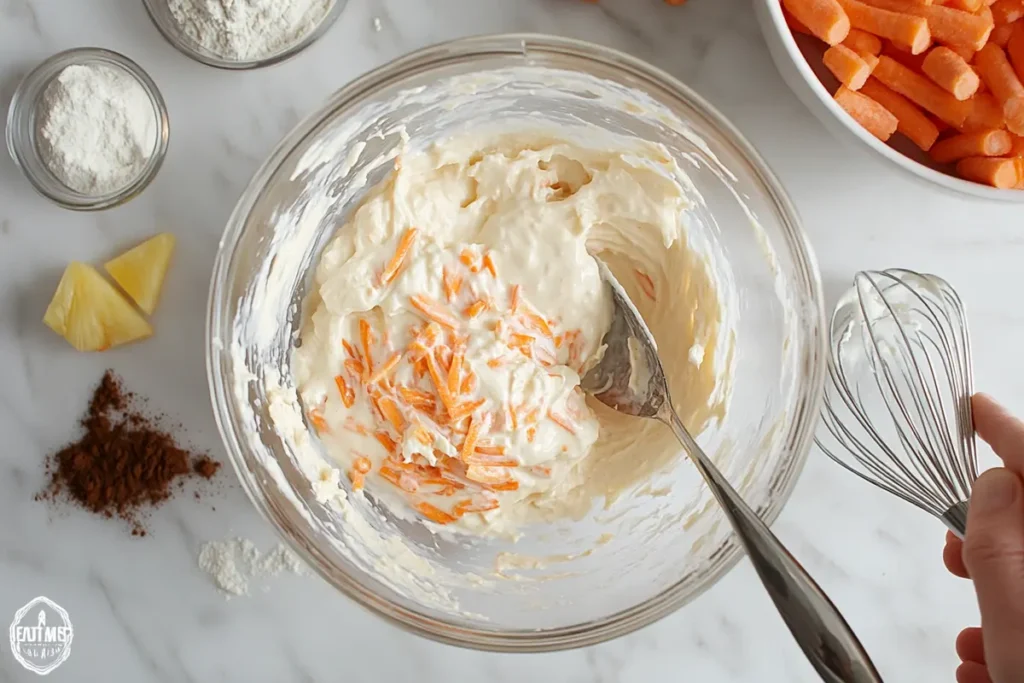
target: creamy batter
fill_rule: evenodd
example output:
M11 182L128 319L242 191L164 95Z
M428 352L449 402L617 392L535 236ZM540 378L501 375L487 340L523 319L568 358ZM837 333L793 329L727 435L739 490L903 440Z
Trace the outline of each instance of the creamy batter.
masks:
M620 149L593 149L533 130L513 135L483 135L452 139L398 159L388 179L373 189L321 256L293 368L308 421L349 480L348 490L380 499L400 515L404 510L434 524L475 533L514 533L524 522L564 515L581 516L599 496L607 502L677 457L678 447L661 425L622 416L582 396L579 378L596 359L611 317L611 303L591 253L608 261L653 329L682 419L697 434L722 411L722 392L715 392L721 306L703 260L687 245L684 216L689 207L678 166L663 147L638 141Z

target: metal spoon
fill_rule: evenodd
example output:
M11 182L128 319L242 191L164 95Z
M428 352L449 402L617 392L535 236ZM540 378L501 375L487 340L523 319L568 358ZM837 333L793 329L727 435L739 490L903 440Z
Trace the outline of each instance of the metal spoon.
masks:
M581 382L582 389L616 411L633 416L656 419L669 426L692 460L728 517L770 596L799 645L822 679L829 683L881 683L881 678L863 647L833 603L768 528L744 502L687 431L673 407L664 373L652 335L619 283L604 263L597 259L602 278L609 284L614 304L614 318L603 342L607 347L598 364L587 372Z

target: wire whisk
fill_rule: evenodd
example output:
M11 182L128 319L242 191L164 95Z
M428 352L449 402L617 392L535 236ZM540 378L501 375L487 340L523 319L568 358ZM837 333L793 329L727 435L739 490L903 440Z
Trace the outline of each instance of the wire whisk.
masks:
M936 276L900 269L858 272L851 290L839 300L831 320L829 366L822 416L824 430L819 430L815 442L834 461L873 484L939 518L961 539L965 533L968 502L978 471L971 403L973 380L969 331L962 301L948 282Z

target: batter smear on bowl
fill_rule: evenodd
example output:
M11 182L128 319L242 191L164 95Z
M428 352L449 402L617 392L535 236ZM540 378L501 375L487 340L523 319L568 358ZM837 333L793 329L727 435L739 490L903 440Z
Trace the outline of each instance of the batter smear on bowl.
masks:
M589 405L579 386L580 378L598 357L611 319L611 304L591 253L599 251L631 279L641 306L669 311L681 349L670 348L669 370L686 387L684 411L697 431L716 415L714 356L721 307L700 260L687 249L680 216L689 208L674 160L659 146L641 143L628 150L589 149L554 138L534 134L459 138L397 159L394 172L366 197L321 256L293 368L308 421L349 479L350 488L436 524L474 532L508 531L537 513L579 514L595 497L634 481L658 459L624 452L621 438L602 452L599 441L624 427L602 407ZM628 426L651 454L659 452L659 442L634 423Z

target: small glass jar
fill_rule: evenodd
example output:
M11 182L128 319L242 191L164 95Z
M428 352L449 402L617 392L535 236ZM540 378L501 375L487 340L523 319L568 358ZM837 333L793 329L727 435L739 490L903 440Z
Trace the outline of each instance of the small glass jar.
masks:
M347 0L335 0L320 19L317 25L295 42L273 54L251 59L234 59L217 54L205 48L186 34L172 14L167 0L143 0L144 5L153 23L166 40L176 49L192 59L209 66L230 70L247 70L260 68L284 61L300 53L321 37L335 22L347 4Z
M154 178L162 164L167 151L169 136L169 121L166 105L155 83L139 65L121 54L100 48L77 48L56 54L40 64L21 81L10 103L6 127L7 146L12 157L36 191L64 208L86 211L106 209L123 204L143 191ZM122 188L103 194L85 194L68 187L47 165L40 153L39 140L39 107L41 99L51 82L66 68L73 65L102 65L122 71L134 79L143 89L152 104L155 128L154 146L138 175Z

